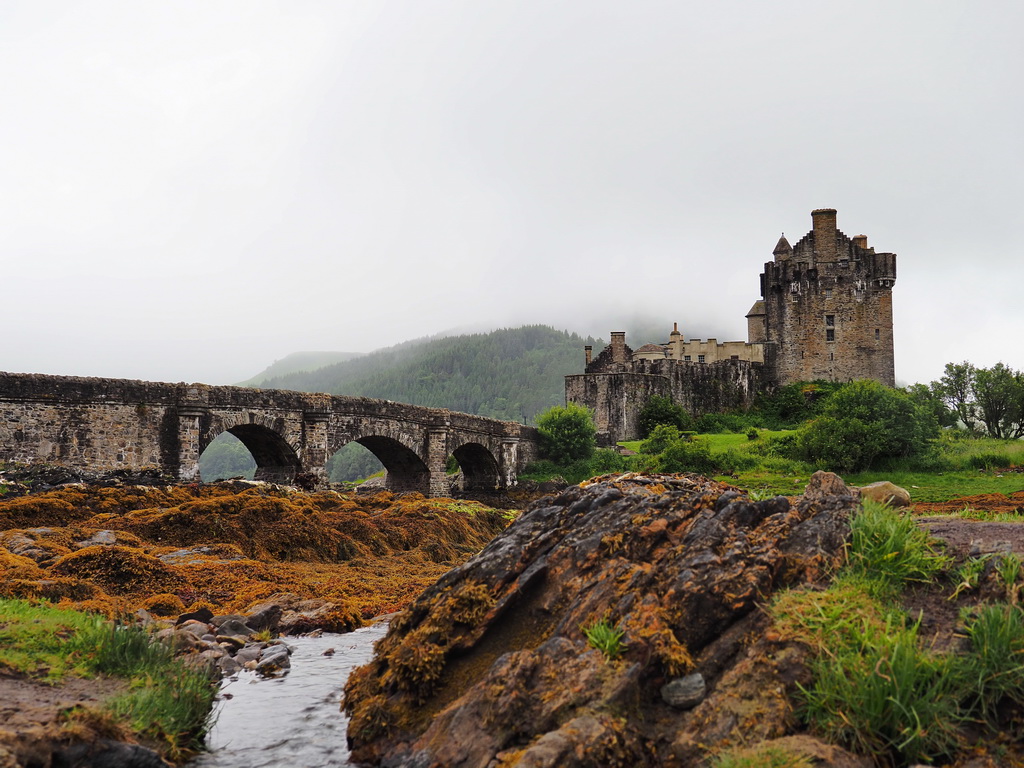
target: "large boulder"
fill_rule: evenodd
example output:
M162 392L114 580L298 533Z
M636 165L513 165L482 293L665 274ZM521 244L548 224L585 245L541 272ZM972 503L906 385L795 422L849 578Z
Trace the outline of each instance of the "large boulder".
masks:
M805 649L766 632L768 621L758 607L777 589L825 579L839 565L858 495L833 475L817 472L804 496L793 505L784 496L755 502L738 489L694 475L628 475L591 482L540 500L474 558L445 575L393 621L372 662L353 672L346 686L344 708L351 715L348 736L355 760L389 766L593 766L597 765L682 766L699 765L718 749L786 736L795 729L788 693L807 680ZM586 632L598 624L624 630L620 652L602 653L589 645ZM679 709L672 705L673 682L699 673L706 689Z

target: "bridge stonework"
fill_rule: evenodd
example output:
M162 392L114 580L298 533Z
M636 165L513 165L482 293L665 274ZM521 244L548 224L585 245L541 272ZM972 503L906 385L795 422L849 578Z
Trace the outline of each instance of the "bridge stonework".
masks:
M200 481L199 458L207 446L222 432L229 431L244 443L257 463L256 479L289 483L301 472L325 482L327 459L349 442L358 441L376 455L387 469L387 488L418 491L437 497L452 492L444 467L450 454L460 463L465 491L488 491L515 486L520 469L536 457L537 435L535 428L446 410L365 398L224 386L159 383L118 379L68 377L0 372L0 462L57 464L94 471L158 469L186 481Z

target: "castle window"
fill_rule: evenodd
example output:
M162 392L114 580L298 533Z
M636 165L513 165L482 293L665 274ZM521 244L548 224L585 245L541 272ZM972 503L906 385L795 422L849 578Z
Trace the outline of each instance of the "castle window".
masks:
M834 353L830 352L829 355L829 357L830 361L834 361Z
M691 355L684 355L684 361L690 361L692 360Z
M835 333L834 329L826 329L826 342L835 342Z
M832 298L832 290L831 288L827 288L824 292L825 298Z
M698 356L698 362L701 363L705 363L705 355L701 354L699 355Z
M880 329L876 328L875 331L875 339L878 340L880 339Z
M849 266L849 259L843 258L845 259L840 259L839 264L840 268L848 268Z
M825 315L825 325L828 327L835 327L835 315Z

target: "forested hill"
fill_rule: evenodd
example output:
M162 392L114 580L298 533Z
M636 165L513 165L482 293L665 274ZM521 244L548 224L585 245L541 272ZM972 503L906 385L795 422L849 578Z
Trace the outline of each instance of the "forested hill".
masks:
M476 334L412 341L306 372L297 372L250 381L251 386L363 396L442 408L495 418L530 423L539 412L564 402L564 375L584 372L584 345L591 344L600 351L603 341L537 325Z

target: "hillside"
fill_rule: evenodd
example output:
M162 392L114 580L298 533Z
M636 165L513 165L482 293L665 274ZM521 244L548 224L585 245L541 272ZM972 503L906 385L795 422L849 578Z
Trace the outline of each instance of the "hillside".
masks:
M281 359L274 362L261 372L250 378L238 383L239 386L248 386L257 387L265 380L298 372L311 372L323 367L342 362L358 357L361 353L326 351L304 351L292 353Z
M535 325L483 333L411 341L308 371L299 371L253 378L250 383L254 386L372 397L432 407L440 407L495 418L530 423L539 412L564 401L564 375L583 371L583 345L591 344L599 349L603 342L545 326Z

